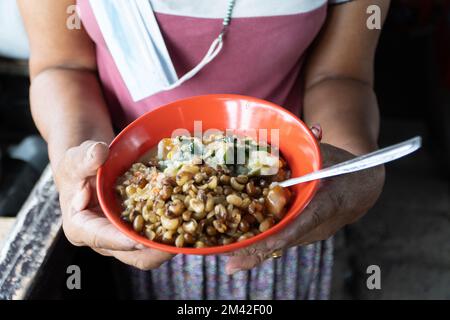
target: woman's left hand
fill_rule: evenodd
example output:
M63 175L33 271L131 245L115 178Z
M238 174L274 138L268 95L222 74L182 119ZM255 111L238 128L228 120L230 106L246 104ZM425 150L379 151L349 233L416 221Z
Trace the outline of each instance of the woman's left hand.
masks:
M231 274L238 271L252 269L267 259L272 257L273 253L295 246L308 244L318 241L327 239L333 235L341 228L357 220L362 216L374 205L380 194L384 183L384 166L374 168L321 180L319 189L313 199L296 220L280 232L249 247L234 252L229 259L226 267L227 273ZM323 168L355 157L351 153L323 142L320 146L323 159Z

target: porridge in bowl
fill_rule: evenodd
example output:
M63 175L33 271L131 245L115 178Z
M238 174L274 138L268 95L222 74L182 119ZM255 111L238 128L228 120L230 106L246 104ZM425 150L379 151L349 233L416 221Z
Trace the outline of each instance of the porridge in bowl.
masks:
M138 162L133 164L129 170L117 180L116 188L123 210L121 214L122 219L131 225L136 232L154 241L178 247L193 247L198 248L225 245L247 239L267 230L279 222L283 217L287 210L291 196L289 190L276 186L275 182L289 179L290 173L288 165L269 144L259 144L250 137L227 136L220 134L213 134L202 138L183 136L162 139L155 150L151 151Z

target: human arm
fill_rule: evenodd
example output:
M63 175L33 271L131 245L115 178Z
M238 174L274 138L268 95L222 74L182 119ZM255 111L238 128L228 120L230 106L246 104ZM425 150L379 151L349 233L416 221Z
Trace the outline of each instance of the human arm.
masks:
M369 1L365 0L358 0L330 8L327 21L308 56L305 67L305 88L303 110L303 119L310 127L320 123L322 130L321 151L325 167L347 160L355 156L372 151L377 148L379 125L378 105L373 88L373 71L374 57L380 30L370 30L366 27L367 7L374 4L380 6L383 20L390 4L388 0ZM345 225L356 221L372 207L380 195L384 182L384 167L380 166L372 169L323 180L319 189L313 200L294 222L281 232L244 250L235 253L228 262L227 269L229 273L252 268L271 256L274 251L327 239Z
M108 147L114 136L111 121L98 79L94 45L83 28L71 30L66 27L67 8L76 2L72 0L20 0L19 4L28 34L30 43L30 76L31 80L30 95L32 115L38 129L48 144L51 165L59 193L63 217L63 229L69 241L76 245L86 245L103 254L113 256L126 263L145 269L156 267L172 256L155 250L145 249L119 232L103 215L98 206L95 194L95 176L97 168L107 159Z

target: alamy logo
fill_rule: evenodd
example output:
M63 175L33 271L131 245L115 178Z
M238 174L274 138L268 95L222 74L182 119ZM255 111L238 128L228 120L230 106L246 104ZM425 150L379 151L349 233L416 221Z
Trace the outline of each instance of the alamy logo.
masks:
M77 7L77 5L71 5L67 7L66 13L69 15L66 21L66 27L70 30L77 30L81 29L81 21L79 13Z
M381 30L381 24L382 26L381 17L381 8L377 5L371 5L367 7L366 13L370 15L367 19L366 25L369 30Z
M366 284L368 289L371 290L380 290L381 288L381 270L379 266L377 265L370 265L369 267L368 265L366 272L369 276L367 279Z
M69 290L75 290L73 289L80 290L81 288L81 270L79 266L75 265L71 265L67 267L66 272L69 275L66 281L66 285Z

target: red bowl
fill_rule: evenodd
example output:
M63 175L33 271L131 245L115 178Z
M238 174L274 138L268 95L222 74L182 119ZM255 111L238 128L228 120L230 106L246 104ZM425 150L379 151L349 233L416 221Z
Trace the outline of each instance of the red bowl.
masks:
M157 145L162 138L170 137L175 129L182 128L194 133L194 121L202 121L202 131L213 128L221 130L230 129L240 132L250 129L267 129L270 144L270 129L279 129L279 145L281 153L290 166L293 177L303 175L321 168L321 157L318 143L307 126L295 116L281 107L263 100L245 96L224 94L193 97L177 101L160 107L145 114L126 127L114 140L110 146L110 153L107 160L97 173L97 193L102 210L110 221L121 231L129 237L146 246L171 253L194 254L200 255L217 254L233 251L250 245L278 232L284 228L299 215L313 197L318 186L318 180L291 187L293 195L287 214L280 222L268 230L244 241L234 243L227 245L203 248L181 248L152 241L134 231L131 226L120 219L121 206L114 190L117 178L123 174L135 162L149 150Z

